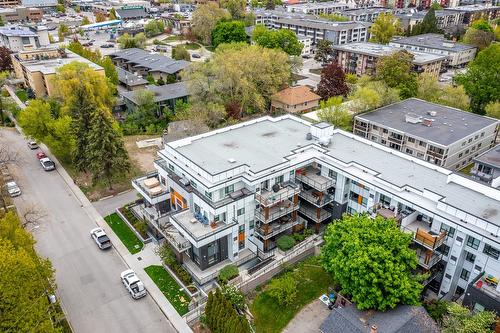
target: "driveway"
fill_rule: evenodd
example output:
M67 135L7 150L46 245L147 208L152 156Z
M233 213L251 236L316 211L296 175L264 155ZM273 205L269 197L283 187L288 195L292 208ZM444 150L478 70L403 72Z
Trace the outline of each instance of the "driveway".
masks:
M298 332L303 333L319 333L319 328L323 321L327 318L331 311L329 310L327 306L318 299L316 299L301 310L284 329L282 333L294 333Z
M75 333L100 332L106 333L123 332L176 332L150 296L134 301L125 290L120 281L119 273L128 268L115 250L100 251L89 237L89 231L96 226L96 222L87 215L82 205L57 171L43 172L35 155L36 151L29 150L23 137L13 129L0 129L0 140L13 150L19 152L20 162L10 170L24 193L14 201L20 212L33 205L45 215L39 222L38 227L31 227L35 237L39 254L50 259L56 271L56 280L59 298Z

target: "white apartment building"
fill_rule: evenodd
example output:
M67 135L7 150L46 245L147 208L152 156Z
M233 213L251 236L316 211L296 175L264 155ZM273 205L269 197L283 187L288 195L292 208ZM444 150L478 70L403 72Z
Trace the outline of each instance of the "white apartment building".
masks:
M299 36L301 35L297 36L298 40L303 46L301 53L301 56L304 57L308 57L312 55L312 40L310 37L304 36Z
M463 293L469 283L485 272L500 278L500 265L498 261L500 253L500 191L459 175L440 167L323 123L313 124L290 114L277 118L264 117L188 138L166 143L155 163L155 173L133 180L133 185L144 198L144 204L139 207L145 218L164 235L195 280L203 284L215 277L219 269L229 263L241 264L256 254L261 259L272 253L277 236L306 226L318 231L325 224L345 213L364 213L393 218L398 222L402 230L412 235L414 248L419 258L419 271L431 273L425 283L427 291L449 299Z
M428 102L414 98L410 98L366 113L355 116L353 132L358 135L391 148L437 165L451 169L459 170L472 163L473 158L486 151L494 145L500 128L498 120L453 108Z
M462 67L474 59L477 49L473 46L445 39L444 35L431 33L418 35L408 37L394 38L388 45L403 48L404 48L410 51L416 51L435 54L448 57L445 66L458 67Z
M35 29L35 28L12 26L8 26L0 28L0 46L3 46L9 49L13 52L26 51L48 46L50 44L47 27L39 26Z
M339 11L345 10L349 8L355 8L356 6L355 1L350 1L350 3L337 1L328 1L326 2L312 2L290 5L287 6L286 11L293 13L300 13L313 15L328 14L333 14Z

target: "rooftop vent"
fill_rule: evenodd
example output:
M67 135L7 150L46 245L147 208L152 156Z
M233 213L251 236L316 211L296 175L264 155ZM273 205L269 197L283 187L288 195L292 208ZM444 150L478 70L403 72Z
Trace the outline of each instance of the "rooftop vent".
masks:
M428 127L432 126L432 124L433 120L429 118L424 118L422 124Z
M321 137L318 141L318 143L322 146L328 146L330 143L330 139L331 141L330 137Z
M436 111L428 111L427 114L434 117L438 114L437 113Z
M232 164L235 163L236 163L236 160L234 158L230 158L229 157L228 162Z
M410 123L416 124L422 122L422 117L417 115L413 113L409 113L405 115L405 122Z
M312 135L309 131L306 135L306 140L312 140Z

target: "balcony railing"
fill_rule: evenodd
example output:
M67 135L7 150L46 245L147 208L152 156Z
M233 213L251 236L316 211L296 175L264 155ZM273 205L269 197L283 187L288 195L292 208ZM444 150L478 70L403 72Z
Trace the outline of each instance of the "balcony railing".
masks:
M418 264L422 267L427 270L431 269L434 266L441 261L442 257L442 255L440 252L428 250L421 250L419 249L416 251L418 259Z
M433 233L432 231L428 230L418 227L415 229L411 228L412 223L406 227L402 227L403 231L407 232L412 234L414 242L423 246L431 250L435 250L443 244L446 236L446 232L441 232L438 234Z
M259 220L265 223L268 223L286 215L291 213L300 207L289 200L285 200L278 205L268 208L260 208L255 211L255 217Z
M321 175L319 169L309 167L296 171L295 179L302 182L319 191L325 191L335 185L335 180Z
M304 190L299 193L299 197L300 197L312 204L318 207L322 207L329 203L333 202L333 197L332 195L321 192L311 191L304 191Z
M158 172L154 171L146 174L146 175L133 179L132 182L133 186L150 201L153 199L159 198L169 193L168 188L161 183L158 178Z
M332 214L324 209L304 204L302 205L301 205L299 209L299 213L300 213L316 222L316 223L320 223L325 220L331 217L333 215Z
M272 206L284 200L288 199L292 197L300 192L300 188L296 183L292 182L287 182L276 192L272 191L264 190L259 193L256 193L256 200L262 205L266 207Z
M280 223L266 224L261 227L256 229L255 231L264 239L268 239L281 233L302 222L303 221L298 218L296 220L281 224Z
M237 221L233 220L227 223L223 222L208 221L208 219L203 219L203 220L196 218L194 214L187 209L185 209L170 216L170 221L176 228L181 230L186 233L190 236L196 241L200 241L208 237L223 231L236 225Z
M161 228L161 232L162 234L169 243L180 253L185 251L191 248L191 243L187 240L170 224L169 225L163 228Z

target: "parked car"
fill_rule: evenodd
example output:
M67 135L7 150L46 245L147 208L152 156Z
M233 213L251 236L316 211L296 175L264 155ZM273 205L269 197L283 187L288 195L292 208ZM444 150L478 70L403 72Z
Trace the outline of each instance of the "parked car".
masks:
M14 180L6 183L7 190L9 194L11 197L15 197L21 195L21 191L19 187Z
M141 281L133 270L129 269L121 273L121 280L125 287L134 299L138 299L142 297L146 296L147 293L144 285L142 281Z
M111 242L110 240L102 228L95 228L90 231L90 235L91 237L96 243L101 250L103 250L111 247Z
M55 163L48 158L46 157L41 159L40 158L40 162L44 170L47 171L55 170Z
M104 44L99 47L103 48L112 48L115 46L112 44Z
M36 155L39 160L40 160L47 157L45 153L43 152L38 152Z
M36 141L32 140L31 140L27 142L28 147L33 150L36 149L40 148L39 147Z
M194 53L190 56L193 58L197 58L198 59L202 57L199 55L200 54L195 53Z

